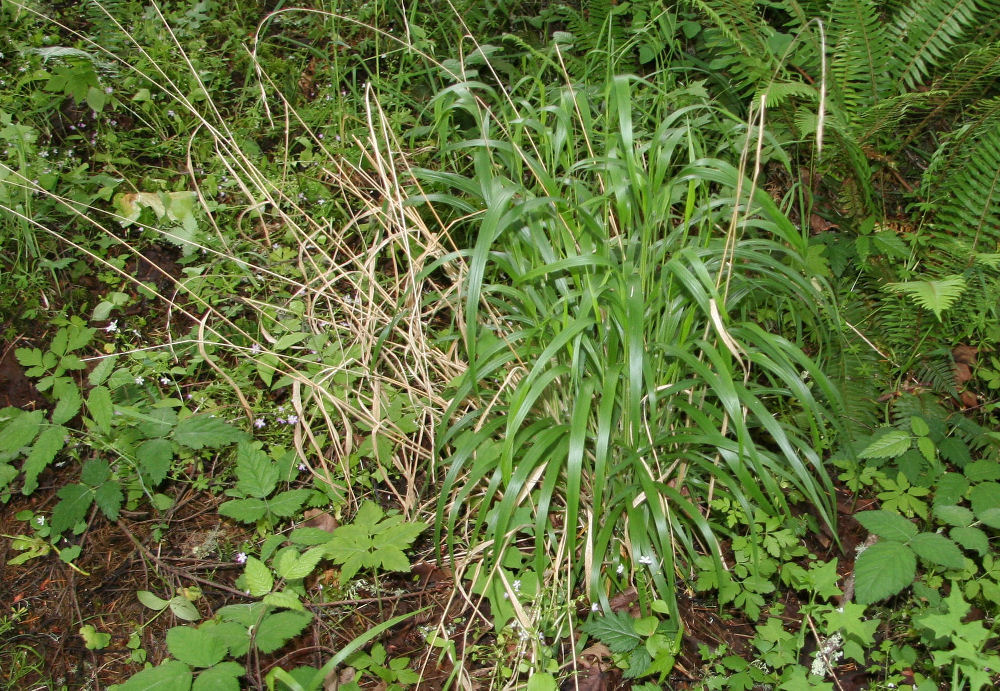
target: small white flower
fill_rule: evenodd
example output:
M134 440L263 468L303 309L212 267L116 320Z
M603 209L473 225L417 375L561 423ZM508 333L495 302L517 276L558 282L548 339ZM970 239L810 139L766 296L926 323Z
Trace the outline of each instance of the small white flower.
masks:
M263 428L266 424L266 422L264 418L258 418L256 419L255 419L253 424L255 428L259 429Z
M653 561L652 557L647 555L643 555L638 558L638 563L645 565L652 565Z
M163 376L159 380L162 385L169 385L172 383L169 377Z
M624 565L619 563L616 569L616 574L618 575L622 575L624 571Z
M174 111L172 109L167 111L167 116L172 118L176 115Z
M238 552L235 556L236 563L240 564L244 564L247 560L247 554L243 552ZM249 595L249 590L248 593Z
M45 517L43 516L38 516L35 518L35 522L40 526L44 526L45 522Z
M600 608L598 603L594 602L591 606L591 611L594 612L598 612Z
M119 328L118 325L118 320L113 320L103 329L108 333L113 333L117 332Z
M512 588L516 594L517 593L520 592L521 585L521 581L519 580L514 580L512 583Z
M135 384L140 385L144 385L145 381L144 377L140 376L136 376L134 380Z
M297 467L300 472L304 472L308 469L305 463L299 463Z
M299 419L297 415L293 414L288 416L287 421L287 425L291 425L295 424L299 422Z

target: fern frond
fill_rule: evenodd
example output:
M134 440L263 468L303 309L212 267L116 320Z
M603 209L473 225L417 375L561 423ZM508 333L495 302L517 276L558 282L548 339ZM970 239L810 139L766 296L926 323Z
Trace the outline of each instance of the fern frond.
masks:
M886 286L890 291L908 296L918 305L933 312L940 322L943 312L950 308L966 289L966 283L964 277L960 275L951 275L937 280L912 281L891 283Z
M970 244L972 252L992 253L997 251L1000 240L1000 119L988 129L980 132L978 136L965 142L961 152L956 154L946 170L939 170L939 174L946 174L936 192L935 197L943 200L933 218L937 231L961 238Z
M975 0L914 0L900 11L891 27L891 35L896 43L896 65L894 71L905 86L910 90L924 82L934 69L944 63L964 36L974 33L977 16L977 4Z
M885 67L891 55L891 48L884 22L874 0L838 0L830 7L829 24L829 35L836 37L831 65L831 94L846 110L855 111L862 105L873 105L890 92L891 86L885 78Z
M734 77L734 86L742 93L775 75L777 61L771 50L769 42L776 32L762 17L754 0L690 0L692 5L706 15L713 25L706 31L706 48L714 57L709 66L714 69L729 71Z

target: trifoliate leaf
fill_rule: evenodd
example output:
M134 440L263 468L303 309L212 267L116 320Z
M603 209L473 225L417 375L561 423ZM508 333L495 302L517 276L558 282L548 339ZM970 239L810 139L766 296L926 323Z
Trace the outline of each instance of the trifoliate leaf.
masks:
M280 648L297 635L312 621L311 613L287 610L265 616L255 631L255 637L254 642L257 648L264 654L270 653Z
M170 629L167 633L166 640L168 649L173 657L194 667L210 667L221 661L227 653L227 648L224 642L209 629L201 629L190 626L178 626Z
M92 489L82 484L75 483L62 487L57 494L60 500L53 510L50 525L52 535L59 535L72 528L86 517L87 511L93 502L94 494Z
M323 546L319 546L308 550L303 554L297 557L292 554L291 559L287 559L279 566L275 566L278 576L287 580L291 580L302 579L310 575L324 555L327 549Z
M123 684L117 688L117 691L189 691L192 683L192 672L186 664L177 660L167 660L157 667L146 669L134 675Z
M111 635L107 633L98 632L93 625L88 624L81 627L78 631L79 635L84 639L85 647L89 650L100 650L108 646L111 640Z
M857 603L869 604L895 595L913 583L916 573L916 559L914 553L904 544L890 540L882 540L867 548L858 558L855 564L855 591Z
M244 578L245 587L253 597L261 597L272 590L274 581L270 569L259 560L253 557L248 557L245 565Z
M279 474L279 470L276 463L271 460L268 454L255 445L248 442L241 442L238 447L236 472L237 478L237 490L248 497L264 498L273 492L277 484Z
M24 483L22 489L22 494L29 495L38 487L37 478L54 459L58 453L64 447L67 435L67 431L64 427L56 425L44 429L38 437L22 466L22 471L24 475Z
M238 691L241 687L239 678L245 674L245 668L239 663L232 661L225 661L203 671L195 678L192 691Z
M981 555L985 555L989 548L988 539L986 533L980 529L975 527L957 527L952 529L949 533L952 539L962 547L971 551L974 551Z
M883 510L861 512L855 515L855 519L871 533L883 538L905 542L917 534L918 530L916 526L898 514Z
M642 642L641 636L634 631L633 618L622 612L614 612L608 615L591 618L581 626L581 630L603 642L613 653L626 653L636 649Z
M961 569L965 563L965 559L961 551L953 541L940 534L926 532L916 535L909 543L910 548L920 557L928 562L952 569Z
M219 514L242 522L249 523L255 522L264 516L267 511L267 504L261 499L248 499L232 500L219 505L218 510Z
M246 439L247 435L242 431L211 415L200 414L189 417L178 423L173 433L173 437L176 442L182 445L195 450L206 448L217 448Z
M902 454L909 449L912 441L910 435L900 430L893 429L875 438L865 449L859 453L859 457L865 459L894 458Z
M167 439L157 438L147 440L140 444L136 451L136 457L138 461L140 474L145 482L151 487L157 487L167 477L173 457L173 444Z

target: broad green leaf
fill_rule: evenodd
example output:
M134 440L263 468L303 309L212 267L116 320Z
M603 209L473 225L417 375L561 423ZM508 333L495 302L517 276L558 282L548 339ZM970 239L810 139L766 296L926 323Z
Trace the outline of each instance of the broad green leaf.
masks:
M247 438L244 432L211 415L199 414L187 418L178 423L173 432L173 437L176 442L182 445L195 450L206 448L217 448L243 440Z
M965 559L961 551L953 541L940 534L925 532L917 535L910 541L909 546L917 555L928 562L952 569L961 569L965 563Z
M59 378L53 388L53 395L56 400L56 405L51 414L50 419L53 424L61 425L69 421L79 412L82 403L79 390L73 380L66 378Z
M890 540L905 542L917 534L918 530L914 524L897 514L883 510L861 512L855 515L855 519L871 533Z
M44 411L40 410L25 412L11 408L5 408L2 413L11 415L13 419L0 431L0 453L5 452L16 451L30 444L37 434L41 425Z
M262 562L254 557L248 557L245 565L244 578L245 586L251 596L256 597L261 597L272 590L274 582L273 576L269 568Z
M556 679L549 673L535 673L530 675L526 687L526 691L555 691L559 688Z
M295 528L288 536L289 541L296 545L307 546L321 545L327 543L331 538L333 533L329 531L313 527Z
M278 576L287 580L295 580L305 578L312 573L315 568L326 552L325 546L318 546L308 550L303 554L297 557L292 556L292 560L279 566L275 565Z
M912 416L910 419L910 427L914 435L919 436L928 436L930 429L926 421L922 418L918 416Z
M94 496L94 500L97 505L105 516L110 520L114 521L118 519L120 509L124 499L124 496L121 488L117 481L112 480L103 484L96 489Z
M245 675L245 668L239 663L232 661L225 661L201 672L194 680L193 691L239 691L241 687L239 678Z
M289 610L266 615L255 631L254 643L261 652L267 654L279 649L303 630L312 621L312 615L307 612L301 612Z
M114 368L117 360L117 356L102 357L97 365L92 369L88 375L88 382L93 388L103 384Z
M17 469L12 465L5 463L0 463L0 490L2 490L10 484L18 474Z
M993 482L985 482L975 485L971 490L969 496L972 509L978 519L987 525L994 528L1000 528L1000 484Z
M859 455L860 458L894 458L900 455L909 449L912 441L910 435L900 430L894 429L881 435L870 443Z
M282 591L269 593L263 597L263 602L273 607L289 609L301 611L305 611L304 607L299 598L295 593L286 590Z
M933 442L929 437L922 436L917 438L917 447L926 460L932 464L936 458L936 448Z
M113 404L111 398L109 389L103 385L96 386L88 392L87 403L87 409L90 416L101 432L105 434L110 433L113 414Z
M177 659L194 667L210 667L221 661L225 657L227 650L225 643L210 630L196 628L191 626L177 626L172 628L167 632L166 641L169 652Z
M969 487L969 482L963 475L956 473L945 473L939 480L937 484L934 500L935 504L941 504L956 505L960 503Z
M956 437L947 437L939 442L938 448L943 458L959 468L964 468L971 460L971 455L968 447L966 443Z
M85 462L82 469L80 478L81 482L92 487L96 487L107 481L111 473L110 465L107 460L100 458L92 458Z
M237 478L236 489L247 497L265 498L276 488L279 475L279 470L276 463L271 460L267 453L248 442L241 442L238 447L236 472Z
M1000 462L990 459L983 459L968 464L963 470L966 477L973 483L1000 479Z
M167 477L173 458L173 443L166 439L159 438L145 440L136 450L136 456L139 466L139 471L144 481L152 488L158 487Z
M157 667L146 669L134 675L123 684L117 688L117 691L188 691L192 684L192 671L186 664L177 660L167 660Z
M887 289L892 292L904 294L914 301L919 306L932 311L940 322L942 313L951 307L963 293L966 287L965 279L960 275L950 275L937 280L913 281L887 284Z
M278 494L266 501L268 510L274 515L280 517L289 517L297 512L313 492L307 489L297 489L295 490L289 490Z
M137 597L141 604L155 611L160 611L164 609L168 606L169 602L157 596L149 591L137 591Z
M53 510L50 523L52 535L59 535L72 528L86 517L87 511L93 502L94 494L92 489L82 484L74 483L62 487L57 494L60 499Z
M976 552L981 555L985 555L989 548L988 538L985 532L978 528L974 527L956 527L951 530L949 534L954 541L964 548Z
M627 653L637 648L642 643L641 638L635 631L633 618L622 612L614 612L604 616L594 616L581 626L581 630L603 642L613 653Z
M225 502L218 507L219 514L242 522L251 523L255 522L263 517L267 511L267 504L261 499L252 498L254 499L242 499Z
M68 432L63 426L52 426L44 429L38 437L22 466L22 471L24 475L24 484L22 488L22 494L29 495L38 487L37 478L54 459L59 452L63 449Z
M950 525L963 527L968 526L973 522L974 518L973 512L967 508L954 505L934 505L933 514L946 523Z
M176 617L185 621L196 621L202 617L193 603L182 595L176 595L170 599L168 604L171 611Z
M855 591L857 602L861 604L870 604L897 594L913 583L916 573L916 559L914 553L904 544L890 540L882 540L864 550L855 563Z

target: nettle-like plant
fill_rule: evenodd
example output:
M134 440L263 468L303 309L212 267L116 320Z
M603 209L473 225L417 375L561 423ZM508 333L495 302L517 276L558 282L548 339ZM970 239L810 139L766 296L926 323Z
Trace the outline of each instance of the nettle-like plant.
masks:
M462 541L493 543L485 559L494 566L511 550L533 549L536 573L565 574L605 606L626 562L673 607L678 566L701 552L711 554L721 572L716 526L705 503L710 496L725 496L751 516L756 508L787 516L790 494L808 501L822 521L833 522L832 490L819 455L838 399L818 365L783 333L822 343L827 314L824 296L806 266L807 240L734 164L710 157L728 136L748 136L764 157L783 160L762 132L703 102L700 86L668 90L634 77L618 77L598 86L547 87L543 78L506 95L470 78L443 91L435 100L436 131L466 133L441 140L445 166L467 172L416 171L428 205L468 236L461 327L469 371L459 382L437 449L447 469L437 525L453 550Z

